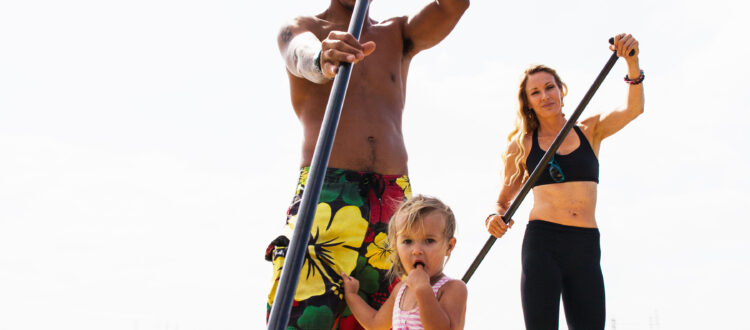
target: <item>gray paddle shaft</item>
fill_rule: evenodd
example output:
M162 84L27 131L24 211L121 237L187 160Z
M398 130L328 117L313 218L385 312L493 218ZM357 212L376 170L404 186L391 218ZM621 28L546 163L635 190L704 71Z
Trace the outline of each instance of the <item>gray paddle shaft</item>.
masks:
M299 211L298 219L288 249L271 312L267 330L281 330L286 329L304 258L321 190L344 100L351 74L352 63L343 62L340 65L332 87L310 168ZM370 0L357 0L353 12L350 22L348 32L359 40L368 6Z

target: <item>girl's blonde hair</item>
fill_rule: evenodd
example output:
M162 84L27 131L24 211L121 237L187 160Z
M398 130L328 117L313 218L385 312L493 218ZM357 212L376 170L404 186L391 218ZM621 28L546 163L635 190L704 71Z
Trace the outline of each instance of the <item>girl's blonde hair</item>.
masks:
M533 65L524 71L523 77L520 83L518 94L519 106L513 129L508 136L508 141L517 145L519 152L513 159L509 159L511 154L507 151L503 154L503 158L506 165L509 161L513 162L515 170L513 174L507 178L504 185L509 185L519 178L523 183L528 177L528 172L525 165L525 157L526 151L523 144L523 141L526 135L536 130L539 126L539 121L533 109L529 107L528 97L526 94L526 86L529 76L536 73L543 72L551 74L554 78L557 87L561 89L563 97L567 95L567 86L562 81L555 70L543 65Z
M417 195L405 201L395 212L391 218L388 227L388 247L390 250L390 258L392 265L388 273L393 278L405 275L405 269L401 262L396 246L397 242L397 236L413 228L417 225L423 225L422 219L426 215L434 211L439 212L445 220L444 236L447 241L453 238L456 226L455 216L451 208L435 197L421 195ZM404 221L397 221L402 218Z

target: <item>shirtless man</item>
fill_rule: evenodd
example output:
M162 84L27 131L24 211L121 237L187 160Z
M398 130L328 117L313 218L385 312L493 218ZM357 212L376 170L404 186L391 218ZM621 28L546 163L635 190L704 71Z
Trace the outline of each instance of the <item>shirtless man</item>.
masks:
M275 239L266 251L266 258L274 263L274 280L267 306L270 312L292 230L296 222L298 210L332 85L331 81L341 62L356 63L353 68L309 241L308 251L302 269L288 326L301 329L360 328L353 316L346 310L340 273L344 272L360 281L360 293L373 308L379 308L388 296L391 281L387 275L391 262L386 246L386 235L389 219L395 209L411 192L407 175L407 156L402 131L402 122L409 65L416 54L437 44L451 32L469 5L469 0L432 0L415 15L396 17L378 22L366 16L359 43L347 30L356 0L331 0L328 8L318 15L299 17L282 26L278 38L279 49L286 63L290 85L292 106L304 129L300 178L297 187L297 192L289 209L285 234Z

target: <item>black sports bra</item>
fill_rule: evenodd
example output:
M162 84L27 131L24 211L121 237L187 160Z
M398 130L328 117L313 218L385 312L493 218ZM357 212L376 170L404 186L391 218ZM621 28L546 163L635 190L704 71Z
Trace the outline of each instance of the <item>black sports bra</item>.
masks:
M598 183L599 165L598 160L586 137L577 126L573 127L579 138L580 144L578 148L567 155L555 154L552 159L545 167L538 180L534 183L533 187L541 185L558 183L576 181L592 181ZM534 170L539 161L543 158L545 151L540 148L538 141L538 133L536 129L533 133L532 143L532 147L526 160L526 166L530 174Z

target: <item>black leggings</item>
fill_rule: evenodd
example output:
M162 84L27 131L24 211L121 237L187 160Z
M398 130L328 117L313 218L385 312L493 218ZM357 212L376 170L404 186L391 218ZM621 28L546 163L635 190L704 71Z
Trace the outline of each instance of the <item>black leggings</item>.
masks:
M605 329L605 302L603 278L600 265L600 257L599 232L597 228L587 228L567 226L540 220L534 220L528 222L522 248L522 271L521 288L524 317L527 330L557 330L559 323L559 306L561 294L569 330Z

